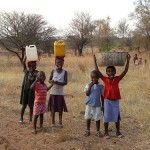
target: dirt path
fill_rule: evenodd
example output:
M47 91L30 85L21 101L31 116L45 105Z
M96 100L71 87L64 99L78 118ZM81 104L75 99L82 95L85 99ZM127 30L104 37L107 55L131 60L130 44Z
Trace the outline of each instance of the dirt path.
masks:
M39 132L35 135L32 133L33 125L28 123L28 112L25 113L25 124L18 124L18 120L20 113L20 107L12 110L4 106L0 106L0 114L1 118L0 127L0 149L3 150L7 149L8 150L66 150L98 150L96 149L103 150L113 150L111 149L120 150L146 150L150 149L150 137L146 137L146 126L142 127L140 126L139 122L135 120L129 116L124 116L122 123L121 121L122 132L125 136L120 139L115 136L115 129L113 125L110 125L110 132L111 138L107 140L102 137L97 137L93 134L95 134L95 122L93 121L91 125L92 127L91 129L92 135L88 137L84 137L83 135L85 128L84 112L76 112L76 114L72 114L72 112L64 113L64 128L60 129L57 127L53 130L50 125L50 120L49 113L45 114L44 130ZM68 100L67 103L71 105L72 100ZM101 130L103 131L103 126Z

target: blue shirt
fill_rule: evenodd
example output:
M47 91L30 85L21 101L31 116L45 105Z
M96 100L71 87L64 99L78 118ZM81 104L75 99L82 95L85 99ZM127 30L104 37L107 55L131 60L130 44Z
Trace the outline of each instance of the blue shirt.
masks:
M99 84L94 84L91 89L90 95L88 97L86 101L86 105L88 105L96 107L101 107L101 95L103 95L103 91L104 87L102 84L98 83ZM84 90L85 91L87 91L89 87L90 84L91 83L87 84Z

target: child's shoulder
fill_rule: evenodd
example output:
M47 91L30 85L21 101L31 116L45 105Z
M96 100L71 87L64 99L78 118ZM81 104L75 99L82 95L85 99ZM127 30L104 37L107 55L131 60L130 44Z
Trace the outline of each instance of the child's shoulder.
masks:
M96 84L102 88L105 86L99 82L100 83Z
M92 83L90 82L85 85L86 86L88 86Z
M114 79L117 79L121 77L118 75L114 77L116 78Z
M63 69L61 70L66 73L67 73L67 70Z

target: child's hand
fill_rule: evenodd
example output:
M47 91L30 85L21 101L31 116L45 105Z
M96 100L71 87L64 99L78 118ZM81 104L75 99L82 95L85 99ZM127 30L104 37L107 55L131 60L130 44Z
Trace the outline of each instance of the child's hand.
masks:
M92 81L89 86L91 88L94 84Z
M40 78L38 76L36 79L36 82L39 82L40 80Z
M54 84L58 84L58 81L54 81Z
M49 80L49 83L54 84L54 80Z

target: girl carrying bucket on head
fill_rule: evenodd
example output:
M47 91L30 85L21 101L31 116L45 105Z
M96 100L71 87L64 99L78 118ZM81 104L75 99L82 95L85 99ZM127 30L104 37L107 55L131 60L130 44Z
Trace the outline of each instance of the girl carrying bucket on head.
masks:
M54 127L56 126L55 121L55 112L58 112L59 114L59 127L61 128L63 127L62 120L63 111L66 112L68 111L67 108L64 97L63 89L66 84L67 86L67 71L66 71L62 68L64 64L64 58L62 57L56 57L55 61L56 69L52 70L49 80L49 83L53 84L53 85L50 91L50 95L48 105L48 111L51 111L52 123L52 127Z
M125 76L127 72L129 67L130 55L128 54L126 58L127 60L126 65L124 70L121 74L120 76L115 76L116 72L116 68L113 66L108 66L106 69L106 73L108 77L104 76L103 75L99 70L97 64L95 55L94 54L94 59L95 69L99 72L99 76L102 80L103 81L105 86L104 87L104 123L105 133L104 135L107 140L109 137L108 128L109 122L115 122L116 124L116 133L117 137L122 137L122 135L120 131L120 107L119 105L121 97L120 94L119 83L121 79Z
M26 64L26 55L24 58L24 77L22 87L21 93L20 104L22 104L21 112L21 116L19 122L22 123L23 123L23 118L25 110L28 104L30 110L30 114L29 121L31 124L32 120L33 112L34 96L34 91L30 89L30 87L35 80L36 78L36 76L38 72L36 69L36 61L31 61L27 62L27 67ZM28 66L28 70L27 68Z

